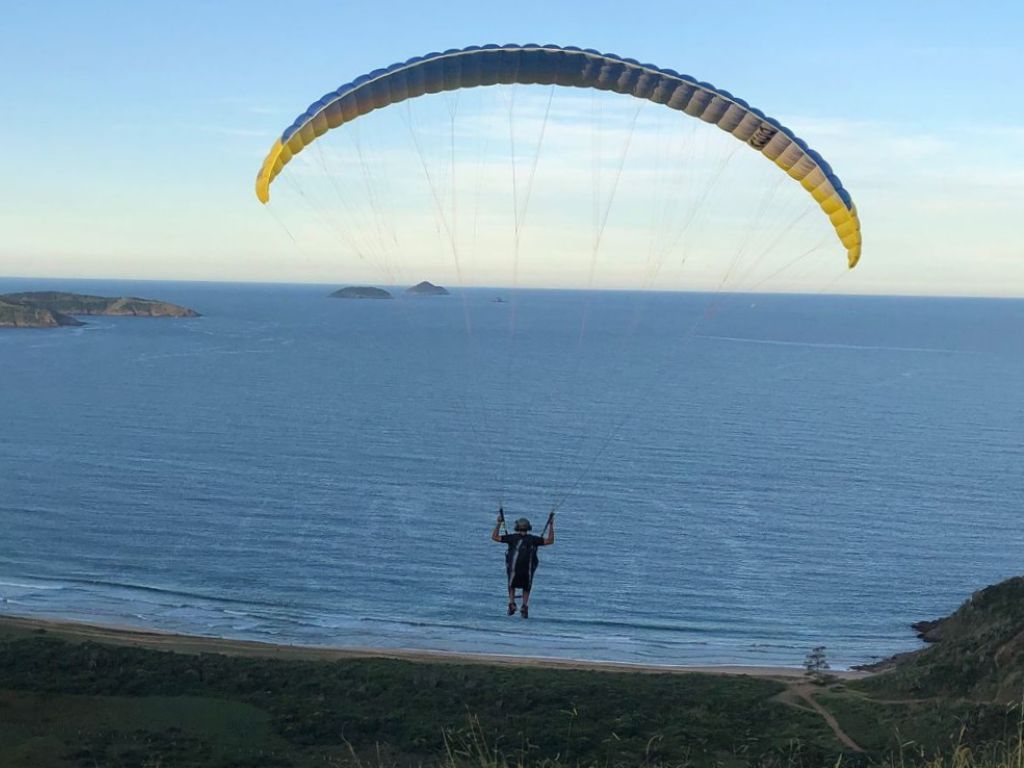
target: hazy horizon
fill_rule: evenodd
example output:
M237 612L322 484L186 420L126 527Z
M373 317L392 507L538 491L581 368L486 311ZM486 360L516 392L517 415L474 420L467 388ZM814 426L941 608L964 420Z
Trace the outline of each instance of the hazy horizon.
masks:
M678 293L765 296L799 295L804 296L823 295L843 297L965 299L1023 301L1024 295L1006 295L986 294L867 292L777 290L766 289L733 291L727 290L718 291L692 288L616 288L612 287L508 285L455 285L438 281L426 276L424 280L457 292L461 290L484 291L513 291L517 290L609 293L619 292L632 293ZM182 279L172 278L150 278L110 276L48 276L0 275L0 282L9 281L29 282L36 281L52 282L67 281L74 282L160 284L191 284L298 287L323 286L326 290L350 286L404 290L420 281L399 283L307 280ZM56 290L52 285L39 290Z

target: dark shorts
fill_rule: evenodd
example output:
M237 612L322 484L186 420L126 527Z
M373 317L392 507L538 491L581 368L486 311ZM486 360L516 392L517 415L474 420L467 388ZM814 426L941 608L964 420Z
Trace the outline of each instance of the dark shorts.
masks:
M511 589L521 589L529 591L532 585L532 575L527 573L528 574L515 574L509 584Z

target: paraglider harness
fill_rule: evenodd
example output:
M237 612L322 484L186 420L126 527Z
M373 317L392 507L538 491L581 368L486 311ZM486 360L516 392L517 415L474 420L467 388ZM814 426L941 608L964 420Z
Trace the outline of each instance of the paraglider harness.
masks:
M500 531L503 536L508 535L508 531L502 506L499 506L498 516L499 520ZM549 514L546 522L541 534L541 539L546 539L553 522L555 512L553 509ZM510 553L506 553L506 565L510 586L514 577L514 563L510 558ZM530 580L532 585L532 574L534 566L531 563L531 576ZM530 529L526 528L523 532L524 534ZM514 595L519 598L522 595Z

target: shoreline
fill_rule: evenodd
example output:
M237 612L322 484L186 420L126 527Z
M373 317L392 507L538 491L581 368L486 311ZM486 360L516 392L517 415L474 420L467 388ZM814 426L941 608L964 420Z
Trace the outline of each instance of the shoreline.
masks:
M804 669L792 667L725 665L676 666L537 657L523 657L495 654L342 646L308 646L190 635L167 631L48 618L28 617L0 614L0 637L35 637L46 635L73 642L94 642L109 645L143 648L186 654L216 653L221 655L303 661L334 661L356 659L388 659L422 663L472 664L488 666L516 666L570 670L649 674L682 674L743 675L762 678L800 679L805 677ZM869 670L831 670L836 678L844 680L861 679L870 675Z

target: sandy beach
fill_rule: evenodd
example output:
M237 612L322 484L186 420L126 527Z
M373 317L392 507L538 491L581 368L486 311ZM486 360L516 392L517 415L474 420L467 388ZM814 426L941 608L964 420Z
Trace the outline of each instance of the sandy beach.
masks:
M758 677L791 679L804 677L804 669L783 667L718 665L706 666L663 666L612 662L398 649L387 649L340 646L305 646L178 634L156 630L61 620L0 615L0 638L45 634L73 642L89 641L111 645L138 647L189 654L212 653L237 656L319 661L359 658L383 658L425 663L448 663L471 664L654 674L688 674L745 675ZM840 679L859 679L871 673L854 670L837 670L832 673Z

